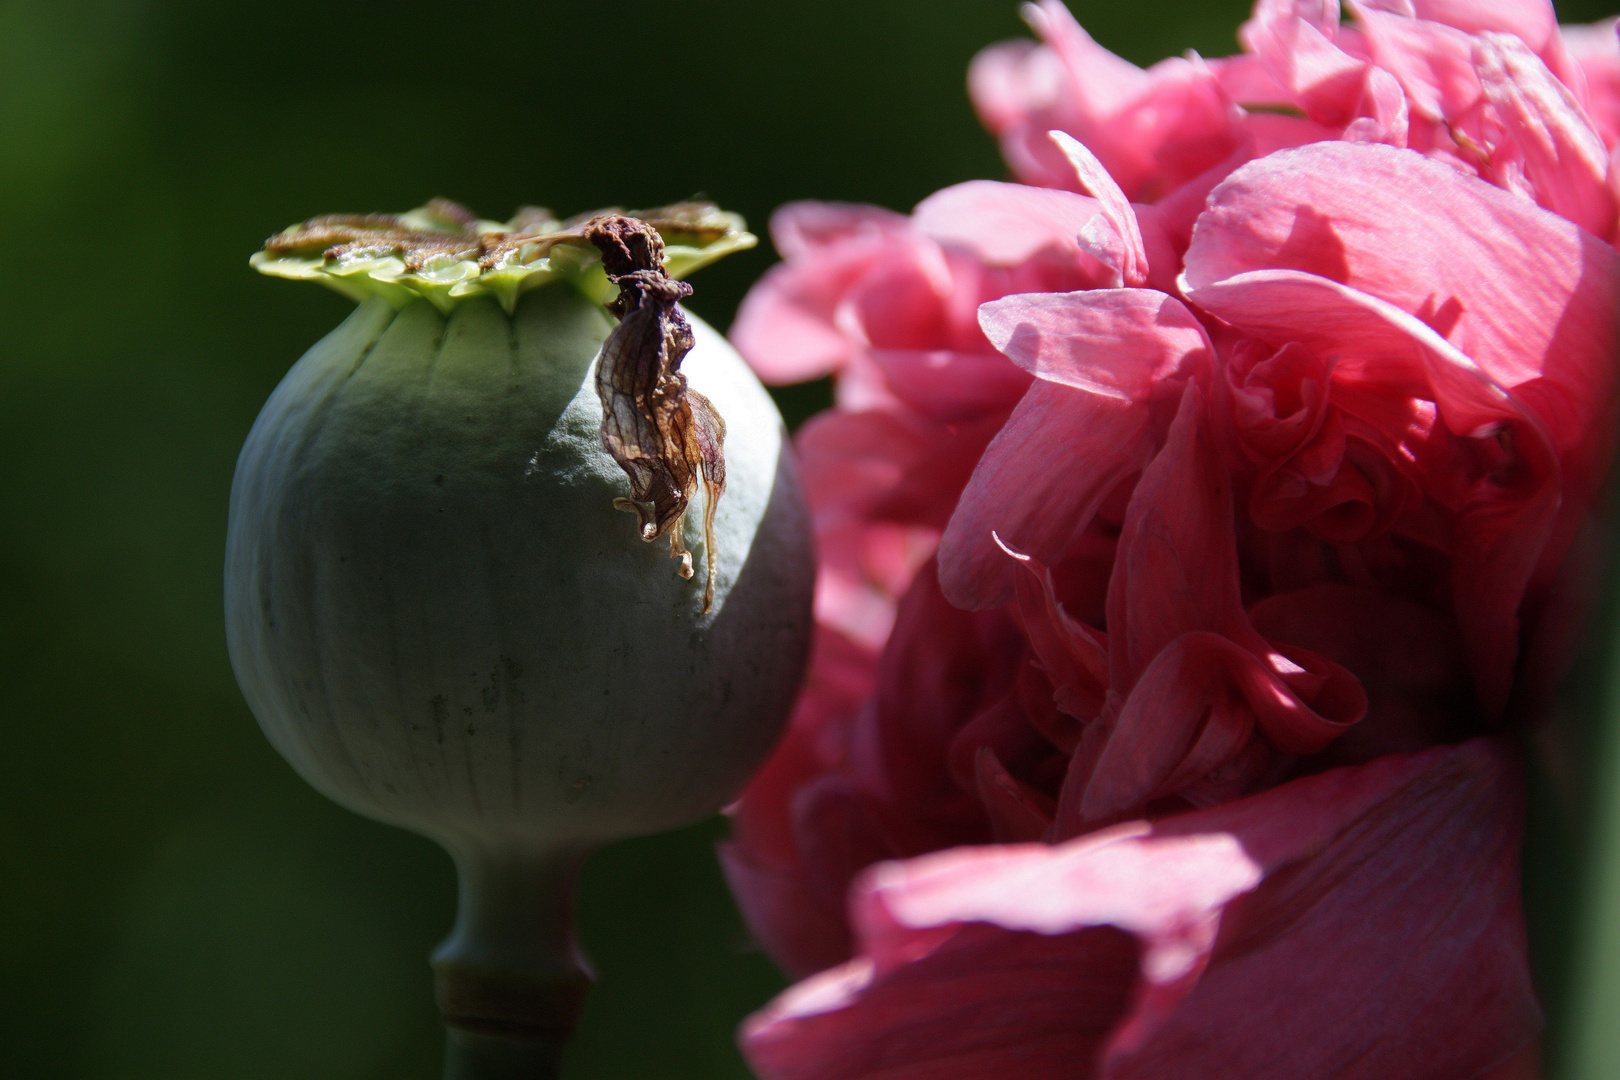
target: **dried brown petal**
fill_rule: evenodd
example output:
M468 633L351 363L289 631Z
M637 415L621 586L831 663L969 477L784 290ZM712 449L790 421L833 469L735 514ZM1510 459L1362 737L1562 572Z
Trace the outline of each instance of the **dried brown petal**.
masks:
M705 486L704 538L707 576L703 611L711 610L715 585L714 512L725 486L724 421L705 396L689 389L679 366L693 343L691 328L677 304L692 292L690 285L669 278L662 266L663 243L656 229L642 221L618 214L595 218L583 226L584 235L601 253L603 268L621 293L610 307L620 320L603 345L595 382L603 410L600 441L630 479L632 498L615 500L615 506L638 514L641 537L650 542L668 533L671 557L681 559L681 576L692 575L692 559L682 540L682 519L700 478Z

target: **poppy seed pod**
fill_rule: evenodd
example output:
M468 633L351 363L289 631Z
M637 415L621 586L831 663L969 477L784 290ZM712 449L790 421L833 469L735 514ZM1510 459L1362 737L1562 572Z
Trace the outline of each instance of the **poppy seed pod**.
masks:
M498 226L441 201L407 215L318 218L273 237L253 263L268 274L321 281L361 301L358 309L295 365L265 405L242 449L231 494L225 593L229 653L244 695L270 741L309 783L347 808L431 836L453 854L461 883L457 924L434 956L438 1000L451 1035L450 1076L547 1075L572 1028L589 977L574 943L570 911L574 878L586 853L605 842L689 824L732 798L772 746L791 707L808 647L813 566L807 518L784 428L771 400L723 338L677 306L689 288L670 277L753 241L736 218L701 204L559 222L536 210Z

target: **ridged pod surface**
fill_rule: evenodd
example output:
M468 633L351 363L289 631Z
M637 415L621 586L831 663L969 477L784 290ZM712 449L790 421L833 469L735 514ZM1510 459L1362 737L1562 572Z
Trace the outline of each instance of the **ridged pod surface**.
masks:
M265 406L243 446L231 495L225 594L229 652L243 693L271 742L310 784L351 810L431 836L451 850L461 874L462 900L456 931L436 955L441 1008L461 1041L546 1040L564 1033L584 983L567 917L573 876L586 851L606 841L681 826L729 801L768 752L790 711L808 647L813 566L808 522L783 425L769 397L721 335L689 315L695 343L680 370L725 419L725 490L714 517L714 604L703 611L704 572L683 580L663 543L642 543L633 516L613 507L630 490L625 474L602 446L594 365L615 321L594 295L561 281L522 293L509 315L493 296L470 296L445 311L425 300L368 299L292 368ZM687 530L697 566L706 564L701 530ZM497 1075L454 1062L451 1075Z

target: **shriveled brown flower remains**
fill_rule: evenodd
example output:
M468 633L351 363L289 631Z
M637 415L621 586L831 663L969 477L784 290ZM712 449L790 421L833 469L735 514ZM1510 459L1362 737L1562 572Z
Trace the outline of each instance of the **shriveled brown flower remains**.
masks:
M615 507L638 514L641 539L650 542L667 535L682 578L693 577L693 559L683 540L683 517L701 479L706 489L703 518L706 571L703 611L712 609L715 587L714 515L725 486L724 421L705 396L689 388L679 366L694 342L690 326L677 305L693 291L665 270L665 242L702 248L739 235L741 221L706 202L694 201L628 214L604 210L558 222L546 209L526 207L499 229L451 200L437 199L412 214L327 215L313 218L265 241L266 254L336 261L395 256L411 274L459 262L475 262L480 273L534 262L560 246L598 250L604 272L620 294L607 306L620 321L603 344L595 385L602 404L601 443L630 479L631 499L615 499Z
M692 577L692 558L682 539L683 516L701 478L705 488L703 521L706 576L703 611L711 610L715 587L714 513L725 488L724 421L707 397L689 388L679 366L693 344L692 329L677 305L693 291L689 284L671 279L662 267L663 243L658 231L644 221L620 215L598 217L585 225L585 236L600 251L605 272L621 293L609 307L620 320L602 346L595 385L602 404L601 442L631 480L632 499L615 499L615 507L638 514L642 539L650 542L668 533L671 557L681 559L680 576Z

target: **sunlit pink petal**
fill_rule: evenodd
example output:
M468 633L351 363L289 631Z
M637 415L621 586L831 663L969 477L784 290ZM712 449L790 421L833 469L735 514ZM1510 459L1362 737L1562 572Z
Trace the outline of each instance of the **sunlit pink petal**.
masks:
M1027 844L952 851L870 870L851 897L862 956L791 990L745 1026L743 1049L765 1080L892 1080L922 1076L951 1080L997 1075L1118 1080L1196 1075L1216 1080L1454 1080L1493 1068L1531 1041L1540 1022L1525 963L1517 877L1518 790L1507 755L1497 744L1483 740L1305 778L1232 804L1148 825L1125 826L1054 847ZM1311 1037L1278 1039L1279 1026Z
M1522 158L1524 171L1541 205L1603 238L1610 238L1616 222L1616 194L1608 182L1609 152L1574 96L1518 38L1498 33L1485 33L1474 46L1474 61L1485 93L1505 123Z

